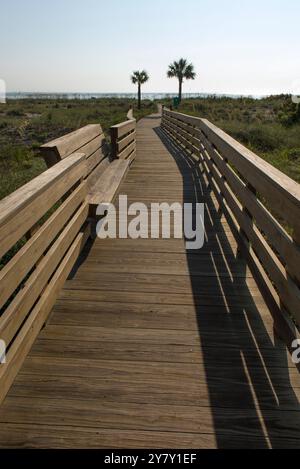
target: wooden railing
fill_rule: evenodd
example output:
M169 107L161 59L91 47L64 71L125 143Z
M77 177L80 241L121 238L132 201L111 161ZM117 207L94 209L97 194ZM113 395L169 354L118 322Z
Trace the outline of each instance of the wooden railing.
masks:
M298 332L295 323L300 326L300 248L300 185L295 182L239 143L207 120L194 117L164 109L162 117L162 128L182 146L192 154L212 189L230 224L241 251L243 252L274 317L276 331L290 345L293 338L298 337Z
M46 321L59 292L63 286L79 255L81 250L92 233L95 222L95 207L102 202L111 202L116 194L119 186L135 155L135 119L113 127L112 134L116 136L116 144L117 154L113 157L109 154L104 135L100 124L89 125L42 146L41 151L49 169L4 199L0 203L0 340L6 344L6 363L0 363L0 403L2 402L37 336Z
M75 153L81 153L85 154L86 160L86 170L85 179L87 179L87 184L88 188L92 187L109 164L109 151L104 133L100 124L90 124L66 135L60 137L41 146L40 151L48 167L51 167L61 161Z
M5 264L0 273L0 305L2 313L0 317L0 339L6 343L7 350L6 363L0 365L0 403L5 396L40 330L47 319L59 291L63 285L90 233L89 226L86 222L88 211L86 200L86 183L83 179L86 171L85 154L74 154L39 176L0 202L0 257ZM8 251L11 258L7 263L3 257ZM10 251L14 247L15 255Z
M110 128L111 139L112 155L112 159L134 159L136 150L136 119L131 119L126 122L116 125Z

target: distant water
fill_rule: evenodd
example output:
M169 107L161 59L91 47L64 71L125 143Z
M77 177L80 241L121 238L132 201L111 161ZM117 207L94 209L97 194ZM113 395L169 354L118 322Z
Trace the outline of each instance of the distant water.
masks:
M75 99L84 100L88 99L111 98L115 98L136 99L137 96L136 93L48 93L16 92L11 92L7 93L7 99L58 99L71 100ZM183 93L183 98L195 98L202 97L200 98L213 97L220 98L222 97L239 98L243 95L220 94L202 93ZM144 99L153 100L170 99L179 95L176 93L143 93L142 98ZM253 98L258 99L262 98L262 96L246 96Z

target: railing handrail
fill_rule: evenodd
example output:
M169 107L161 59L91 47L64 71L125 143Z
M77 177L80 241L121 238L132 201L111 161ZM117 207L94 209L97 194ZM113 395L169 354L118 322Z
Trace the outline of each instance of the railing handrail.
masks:
M223 143L222 153L226 152L226 156L232 160L232 163L237 165L237 169L242 172L242 176L248 179L249 183L258 190L260 194L268 200L270 196L269 187L280 194L279 206L272 205L272 210L285 220L294 231L295 238L300 239L300 218L295 217L295 210L300 211L300 185L288 176L260 157L222 130L206 119L200 118L169 110L164 110L165 114L170 115L198 128L203 132L208 134L207 137L214 146L219 150L218 143ZM255 175L249 174L245 174L250 167L255 168ZM244 172L237 158L241 158L246 166ZM257 177L264 178L260 185ZM263 186L265 182L268 186ZM284 204L288 202L288 207ZM259 184L259 188L255 187Z
M77 153L63 160L0 201L0 257L4 264L0 272L0 340L4 341L7 347L6 362L0 364L0 403L4 398L33 343L50 312L60 289L64 283L90 234L90 226L87 221L89 208L86 198L87 194L85 177L86 169L86 155Z
M277 329L285 338L287 343L291 344L290 339L299 335L292 320L295 320L300 327L300 246L300 185L252 152L207 120L164 109L162 117L162 126L171 137L178 141L180 145L193 154L207 177L218 203L222 207L240 247L244 253L250 267L274 316ZM288 228L282 224L283 220L289 224ZM274 218L272 213L278 215L280 219ZM286 231L292 229L292 236Z
M134 158L136 149L136 119L130 119L126 121L116 125L110 127L111 145L111 155L112 159L123 159Z
M57 165L47 170L0 201L0 258L49 210L67 191L75 181L80 179L85 173L85 154L75 154L68 158L63 160ZM36 201L43 196L43 202L33 210L30 205ZM46 197L45 193L50 190L52 193L52 197ZM57 187L61 180L65 180L65 184ZM56 191L52 191L55 186Z

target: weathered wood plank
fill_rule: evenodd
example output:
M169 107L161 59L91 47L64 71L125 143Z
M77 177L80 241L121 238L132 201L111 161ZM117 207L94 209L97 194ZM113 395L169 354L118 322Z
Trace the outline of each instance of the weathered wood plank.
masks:
M274 283L279 293L280 298L300 324L300 292L297 286L287 275L284 268L259 231L253 223L251 219L243 210L241 205L229 186L224 180L222 176L212 164L204 151L203 156L220 190L238 223L239 227L243 229L261 260L265 269Z
M90 402L86 402L77 398L69 401L64 404L56 398L46 401L40 397L34 400L29 398L14 397L9 399L0 414L0 418L7 419L7 423L14 423L13 417L19 414L20 424L44 424L43 418L48 420L49 425L68 425L76 427L87 427L96 425L100 429L109 428L123 430L133 430L205 433L214 434L214 417L205 406L201 407L192 404L187 406L177 406L177 411L174 415L174 407L168 404L156 405L152 403L147 404L135 402L126 403L127 413L122 412L119 406L112 402L99 399ZM222 425L223 432L233 437L238 435L258 437L260 428L255 411L251 409L238 409L233 413L228 409L219 408L216 413ZM265 412L267 423L274 422L274 436L281 438L280 430L285 432L285 438L295 438L299 441L299 434L297 430L297 422L299 418L299 413L287 411L281 415L273 410L269 410ZM28 411L31 402L38 410L34 416ZM248 422L248 428L244 427L243 422L246 418Z
M100 136L103 132L100 124L90 124L70 133L52 141L45 144L40 147L42 154L44 153L49 155L49 152L54 152L57 156L57 160L56 162L69 156L73 153L78 151L82 147L96 138Z
M246 186L213 148L207 139L203 136L203 142L208 153L216 165L223 176L225 176L230 185L237 195L244 206L250 211L259 227L261 228L268 238L270 242L282 258L289 266L289 273L300 281L300 274L299 270L300 258L300 249L292 239L281 226L278 222L258 200L257 198Z
M52 168L46 171L10 195L3 199L0 203L0 259L57 201L84 176L86 169L85 155L80 154L76 154Z
M300 204L300 187L297 183L273 166L262 159L246 148L224 132L206 120L204 118L199 125L208 138L251 184L269 202L272 209L294 229L295 237L300 240L300 220L299 216Z
M129 167L128 161L118 160L114 160L109 166L103 174L92 188L89 194L87 199L89 204L97 206L101 203L108 203L112 202L123 179L124 178Z
M11 342L30 310L42 292L51 276L57 267L82 226L86 220L88 213L88 205L84 203L77 211L59 236L33 272L27 280L23 288L19 291L3 313L0 318L0 337L8 344Z
M74 212L84 199L86 195L86 186L84 181L63 203L54 213L35 233L30 239L17 253L12 259L0 272L0 309L10 297L20 283L45 252L48 247L70 218Z
M133 142L128 146L120 153L118 154L118 158L121 159L126 160L126 159L131 157L131 156L135 151L136 147L136 143L135 141L131 141Z
M129 120L119 124L115 125L111 127L112 131L115 132L117 139L119 139L128 133L132 131L136 128L136 121L134 118L133 120Z
M117 149L118 153L121 153L123 149L131 143L131 142L136 140L136 134L135 130L129 134L125 137L119 141L117 143Z

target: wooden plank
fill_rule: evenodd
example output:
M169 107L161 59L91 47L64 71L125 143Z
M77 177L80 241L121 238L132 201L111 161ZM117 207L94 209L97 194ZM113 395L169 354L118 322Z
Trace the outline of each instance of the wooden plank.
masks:
M170 130L171 130L172 135L189 150L196 155L199 155L199 147L194 145L196 141L197 146L199 142L196 138L192 143L191 141L193 137L192 137L185 131L180 128L176 125L171 122L168 122L166 128Z
M167 120L167 122L171 122L172 123L181 130L185 132L185 134L189 136L190 137L194 137L195 135L196 130L191 124L183 122L182 120L172 117L174 116L169 116Z
M130 145L125 148L119 155L118 153L118 158L121 160L125 160L130 157L133 152L135 151L136 147L136 143L134 140Z
M82 306L81 302L69 299L68 301L58 300L53 310L49 324L65 326L108 327L114 327L150 329L156 329L158 322L161 330L169 330L171 325L173 330L187 330L197 332L199 328L199 320L206 333L215 330L216 335L229 333L233 326L240 334L248 331L245 320L245 315L239 307L232 307L229 315L226 306L205 306L197 308L193 305L174 305L150 303L125 303L121 304L116 301L106 302L95 302L91 301L86 306L84 316L82 312ZM261 307L259 315L255 306L249 306L244 310L254 328L258 331L263 323L271 341L273 331L273 320L267 307ZM101 310L101 320L98 318ZM294 372L298 374L296 368Z
M129 164L130 167L131 165L134 161L136 157L136 147L131 154L126 158L126 160Z
M94 170L104 159L108 157L107 153L104 148L99 148L94 154L89 157L86 163L86 174L87 178L89 177Z
M174 412L188 406L196 407L199 413L201 408L205 408L205 412L211 416L209 409L205 404L209 401L210 391L215 397L215 412L222 408L228 419L229 413L247 415L251 421L250 415L257 418L257 411L252 407L253 399L248 387L245 375L235 373L236 386L234 391L232 385L233 373L227 368L227 373L220 373L216 371L215 377L211 377L211 388L207 386L204 370L198 366L198 380L192 377L166 373L161 365L160 377L152 371L141 375L137 372L134 382L132 376L125 375L126 363L124 363L123 372L119 372L117 377L104 371L102 375L93 376L94 372L80 374L75 372L67 374L59 373L20 374L10 395L16 398L30 398L37 401L47 398L50 391L52 399L63 401L65 395L71 395L74 400L81 400L91 406L89 419L93 418L93 403L101 401L103 406L114 407L122 414L122 409L130 410L130 403L142 406L146 401L149 406L172 406ZM285 436L299 437L299 424L300 414L297 401L290 396L288 387L281 386L277 388L278 397L283 403L279 412L274 394L270 393L265 374L258 374L252 383L255 389L259 390L261 408L266 422L268 418L277 416L278 426L273 423L272 429L275 434L281 427L285 428ZM65 404L65 417L69 420L68 404ZM233 424L233 429L228 421L226 428L232 432L237 423ZM239 430L247 431L248 426L241 423ZM300 393L299 388L294 388L296 400ZM224 383L222 392L218 389L220 381ZM141 416L145 426L148 422L145 416ZM123 423L128 426L128 422L123 418ZM121 419L117 424L122 428ZM164 424L157 422L161 429ZM99 424L95 418L95 424Z
M66 341L58 339L38 339L33 347L28 359L31 363L31 358L46 357L53 362L62 357L75 360L89 360L92 365L92 360L103 360L107 362L118 361L121 367L123 362L139 363L147 365L151 363L173 363L177 370L179 376L184 368L192 363L196 364L195 380L201 373L201 367L205 362L212 373L219 373L220 368L231 371L232 375L239 374L242 366L239 351L242 348L230 347L226 338L226 346L221 349L225 352L221 355L219 351L220 345L216 334L212 347L208 344L193 346L174 343L163 343L137 342L128 337L128 341L120 343L113 339L109 341ZM259 349L266 364L266 368L271 376L277 371L288 382L291 369L297 371L291 360L287 360L286 350L268 347ZM248 365L254 377L257 370L262 368L261 359L254 347L249 346L245 351ZM218 367L213 366L218 361ZM99 311L98 316L102 317ZM222 374L220 379L222 383Z
M257 199L257 198L238 177L238 176L213 148L207 139L203 135L203 143L208 153L222 174L227 180L233 190L237 195L243 205L248 209L255 219L256 224L263 230L270 243L275 249L288 266L289 273L300 281L300 274L299 270L300 260L300 249L272 215L268 211Z
M118 154L121 153L124 148L128 146L131 142L136 140L136 132L134 131L132 132L117 142L117 152Z
M199 149L198 149L193 145L184 137L183 137L181 132L174 129L172 129L171 133L172 137L176 139L177 142L179 142L180 146L181 144L183 149L189 150L192 154L199 155ZM171 127L167 127L167 130L170 132Z
M273 210L293 228L295 235L295 239L300 240L300 219L299 215L300 209L300 185L246 148L224 132L203 118L199 123L201 130L205 133L207 137L217 148L236 168L242 175L269 203Z
M203 156L214 178L227 202L239 225L244 231L251 242L255 251L260 258L265 269L274 283L278 291L282 301L300 324L300 293L299 289L291 279L287 275L282 265L268 245L264 238L256 227L250 218L243 210L240 204L232 191L216 168L208 158L204 151Z
M214 192L217 196L220 206L225 213L229 224L239 244L239 248L247 261L250 268L257 282L261 292L266 302L273 317L277 332L280 332L280 336L288 347L295 339L299 339L299 333L293 322L282 306L277 293L266 273L264 266L246 240L240 236L240 228L234 214L228 204L222 193L219 189L205 161L203 159L203 164L210 184Z
M146 405L136 401L126 403L127 413L122 413L118 405L108 399L105 403L99 399L90 402L81 400L78 397L63 404L60 400L55 397L47 402L42 398L35 398L35 404L38 410L35 415L29 414L30 402L33 406L34 400L27 397L12 397L2 410L3 420L10 423L14 423L13 416L19 415L20 423L24 424L29 423L43 425L43 415L50 425L61 424L77 427L89 427L92 421L91 416L93 414L93 421L97 428L110 428L126 430L171 431L178 432L182 431L200 433L206 433L214 434L214 417L205 406L197 406L196 402L186 406L182 405L175 406L177 410L174 416L174 407L171 403L164 403L160 405L151 402ZM232 414L231 409L221 408L215 411L222 424L224 433L238 436L240 431L245 435L257 436L259 427L255 410L251 409L239 408ZM276 421L273 427L275 435L279 438L284 428L286 437L299 439L299 433L297 433L297 422L300 415L290 409L280 415L275 409L267 409L264 414L267 422ZM245 418L248 422L248 427L242 426ZM152 387L149 382L149 394Z
M24 361L30 349L49 314L52 308L56 298L76 260L89 235L89 231L85 231L77 236L45 290L18 334L7 354L6 363L0 366L0 380L1 384L0 393L0 403L3 401L13 381Z
M97 137L104 133L103 132L100 124L90 124L70 133L52 141L45 144L40 147L42 155L44 151L49 154L50 151L55 153L57 156L57 161L65 158L69 156L73 153L78 151L82 147Z
M11 342L19 328L46 285L49 279L59 264L65 253L83 225L88 215L88 207L85 203L77 211L67 225L33 272L26 282L24 286L17 294L13 300L9 305L0 318L0 337L8 344Z
M294 228L295 232L295 239L300 239L300 220L298 215L300 207L300 186L296 182L256 155L206 119L202 119L175 112L165 111L167 116L174 117L186 123L199 127L204 133L209 141L214 144L223 156L227 158L252 185L262 195L269 201L274 211L281 217L288 222L290 226Z
M9 448L23 447L28 448L57 448L68 449L72 448L105 449L124 448L129 449L142 448L146 450L150 448L180 448L184 449L195 448L210 449L214 448L249 449L266 449L270 447L262 436L254 436L236 435L238 436L218 434L218 438L213 434L179 432L147 431L111 429L107 428L101 429L90 427L76 427L52 425L16 424L7 424L5 428L0 428L0 441L3 442L2 447ZM297 449L299 444L298 439L280 437L272 439L272 448L281 448Z
M132 131L136 128L136 121L134 118L133 120L129 120L119 124L115 125L111 127L111 130L117 138L118 139L119 139L128 133Z
M186 123L184 122L180 119L175 118L172 116L170 116L169 119L174 122L182 129L192 136L197 136L197 131L199 131L199 130L189 123Z
M205 361L197 363L188 363L184 366L178 366L178 363L165 361L153 361L133 360L135 361L98 359L90 360L83 358L76 358L76 361L64 356L51 357L47 356L30 356L30 359L25 362L21 372L22 380L26 380L26 375L45 376L45 367L47 368L49 375L59 377L61 376L70 377L74 376L88 379L90 377L106 380L116 381L119 375L121 381L126 381L131 378L132 374L136 374L137 382L140 384L147 380L157 382L161 378L164 382L169 379L173 382L179 379L182 380L186 379L192 386L198 386L194 376L198 373L200 385L205 385ZM276 381L278 387L282 388L289 389L290 384L285 378L282 367L274 367L271 372ZM225 365L225 361L222 361L222 366L217 370L215 378L215 385L217 385L217 377L227 379L233 374L229 364ZM254 380L256 384L264 387L266 386L264 369L256 365ZM300 389L299 384L300 377L295 367L288 369L288 373L296 391L298 394ZM246 376L240 368L236 373L237 381L246 385ZM297 402L289 402L289 408L296 408ZM0 422L2 416L0 408ZM73 343L78 339L74 337ZM13 389L10 396L13 397ZM204 359L203 355L198 357ZM41 339L40 342L47 342Z
M86 170L85 156L81 154L74 154L71 157L52 168L46 171L10 195L3 199L0 203L0 258L49 210L70 188L84 176Z
M123 160L116 160L111 163L102 176L93 187L89 194L87 199L89 204L97 206L101 203L106 202L110 203L113 200L122 181L125 176L129 166L128 162Z
M103 174L110 164L110 161L108 157L106 157L103 159L100 158L100 162L93 169L87 177L86 179L87 183L88 191L91 191L93 187L97 182L98 180Z
M195 116L190 116L185 114L173 111L165 111L167 116L169 116L171 119L172 117L181 121L187 124L194 126L199 126L199 124L200 118L194 117Z
M82 145L80 149L80 153L84 153L86 156L87 161L92 155L102 147L105 141L105 136L102 132L102 134L98 136L86 144Z
M29 240L17 253L12 259L0 272L0 308L4 305L14 291L28 273L45 252L48 247L67 222L84 199L86 195L86 186L83 182L63 203L54 213L35 233Z
M141 349L145 344L160 345L175 345L185 347L189 346L194 350L198 352L199 360L202 356L202 364L206 364L204 358L201 354L201 346L211 347L215 347L218 341L223 348L226 354L228 349L237 351L240 347L244 350L250 350L253 343L250 339L245 320L236 321L234 325L241 334L237 336L232 334L233 329L230 325L230 319L224 320L214 331L213 322L202 322L200 316L199 321L202 325L203 329L200 336L197 329L186 328L182 329L182 334L178 335L178 329L171 329L166 327L162 330L155 328L147 327L146 329L137 327L123 328L120 326L116 329L113 325L104 327L100 326L103 322L99 319L98 324L89 327L81 323L80 327L63 324L57 325L50 324L47 328L47 332L41 332L40 340L56 341L60 340L63 343L72 341L79 342L83 344L89 342L94 343L98 342L107 343L132 344L141 345ZM265 330L256 324L256 328L261 333L256 335L262 349L271 349L274 347L271 339L272 335L268 335ZM72 376L84 376L73 368ZM178 377L185 372L181 368L178 372ZM94 371L91 375L104 379L104 376L95 375ZM231 342L226 344L229 334L231 338ZM239 377L245 378L244 373L239 373ZM298 373L297 388L299 389L299 375ZM174 370L173 379L176 380L176 372ZM138 374L139 365L137 363L137 368L136 373ZM220 316L215 316L215 322L217 320ZM201 372L201 366L196 368ZM223 374L218 369L218 375ZM195 374L189 378L194 379ZM284 351L284 346L280 348ZM54 371L54 375L59 374ZM238 378L238 372L235 377ZM177 367L174 365L173 370ZM286 383L287 388L289 383Z

